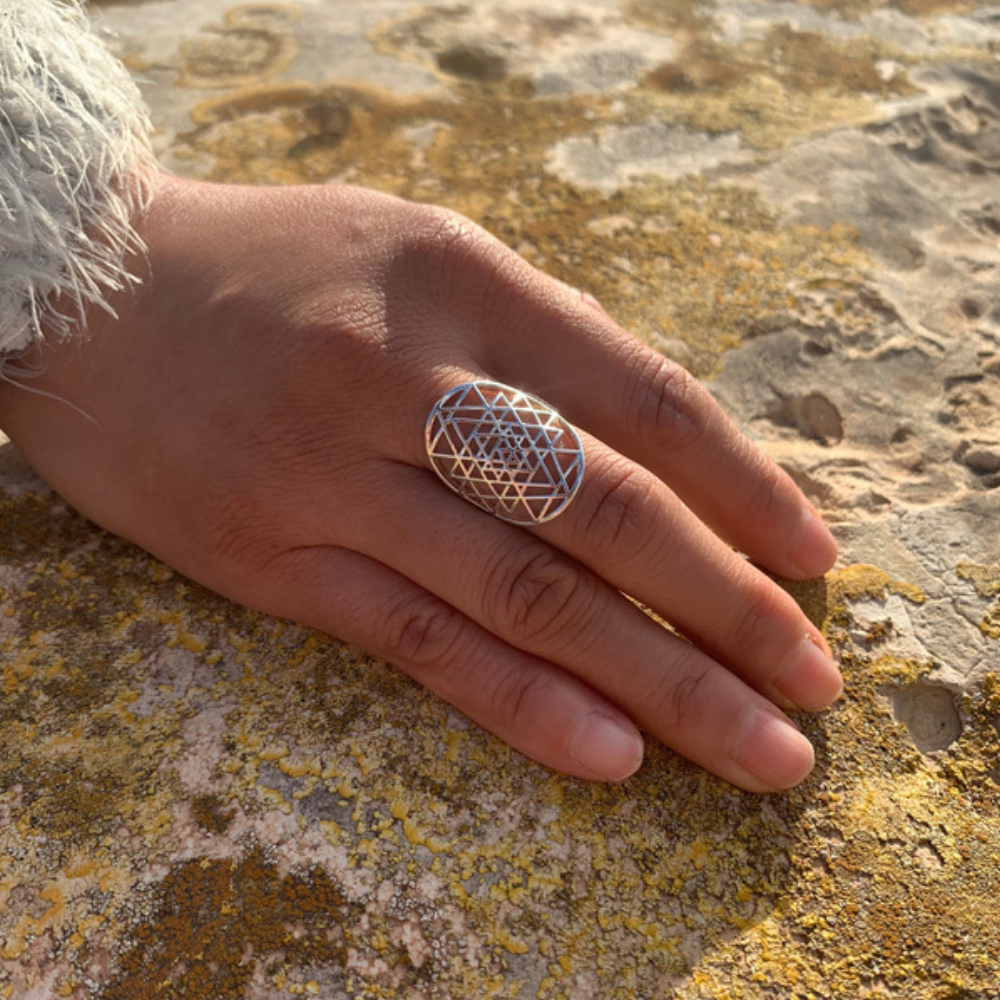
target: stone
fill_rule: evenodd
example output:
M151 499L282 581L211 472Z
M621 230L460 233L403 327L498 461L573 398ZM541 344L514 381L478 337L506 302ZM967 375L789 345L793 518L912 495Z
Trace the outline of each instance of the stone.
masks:
M817 748L817 769L798 790L764 798L739 792L653 745L639 774L620 786L587 785L531 764L387 666L332 638L230 605L68 511L8 445L0 448L0 1000L275 1000L279 997L514 998L928 1000L995 996L1000 952L1000 533L1000 424L998 148L1000 27L990 7L946 0L834 3L489 0L414 5L405 0L238 4L225 0L111 0L93 4L152 104L161 159L186 176L253 183L356 182L462 210L565 282L592 294L628 328L689 364L755 439L790 471L835 528L842 559L828 578L787 586L829 639L845 673L845 697L828 713L798 720Z

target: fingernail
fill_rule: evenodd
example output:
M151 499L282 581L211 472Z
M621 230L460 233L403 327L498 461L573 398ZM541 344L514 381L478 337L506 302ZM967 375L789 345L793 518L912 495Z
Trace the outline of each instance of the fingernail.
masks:
M809 578L819 576L827 572L835 563L837 556L837 544L829 530L815 512L806 507L800 535L789 555L804 577Z
M643 744L641 736L634 727L624 725L609 716L595 712L586 718L579 728L570 748L570 754L576 762L602 779L613 781L622 780L638 769L643 757Z
M814 764L814 751L808 740L780 712L757 707L751 714L738 741L733 757L737 763L767 787L777 790L791 788L807 776Z
M843 681L839 670L834 662L813 640L811 636L806 636L785 670L773 679L774 687L795 705L807 711L818 711L827 707L841 695L843 688Z

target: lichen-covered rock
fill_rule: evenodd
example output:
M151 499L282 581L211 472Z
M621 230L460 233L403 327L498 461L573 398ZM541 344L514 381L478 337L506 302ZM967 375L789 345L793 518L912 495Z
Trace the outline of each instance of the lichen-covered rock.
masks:
M351 181L453 206L480 221L533 261L592 294L649 341L683 357L834 521L845 559L828 579L795 586L792 593L823 627L845 670L846 697L828 714L799 720L819 749L817 771L794 793L762 798L738 792L657 747L631 781L611 788L569 780L530 764L395 672L331 638L231 606L67 511L5 446L0 451L0 1000L276 1000L281 997L756 1000L992 998L1000 981L1000 481L989 456L1000 452L997 169L1000 101L995 10L972 2L905 0L892 4L509 0L415 6L403 1L226 4L217 0L105 1L99 11L152 103L161 158L187 175L250 182Z

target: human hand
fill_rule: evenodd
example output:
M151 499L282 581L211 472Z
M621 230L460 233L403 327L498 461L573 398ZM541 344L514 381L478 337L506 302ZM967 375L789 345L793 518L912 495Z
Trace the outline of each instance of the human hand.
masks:
M812 749L776 706L819 710L840 694L840 678L819 633L788 595L726 542L780 575L802 578L827 571L836 556L833 540L790 479L739 433L691 376L622 331L594 302L539 272L468 221L451 213L351 187L246 188L204 185L162 176L143 227L150 277L140 294L118 296L118 318L93 316L91 341L43 348L31 392L7 383L0 389L0 423L47 480L87 517L147 549L183 573L238 602L323 629L395 664L519 750L552 768L589 779L620 780L638 768L643 748L636 726L736 785L759 792L791 787L812 768ZM480 378L507 383L545 398L579 429L587 461L582 489L562 515L538 527L520 528L492 518L444 488L428 467L423 428L434 401L456 384ZM623 593L654 609L691 641L682 640L646 616Z

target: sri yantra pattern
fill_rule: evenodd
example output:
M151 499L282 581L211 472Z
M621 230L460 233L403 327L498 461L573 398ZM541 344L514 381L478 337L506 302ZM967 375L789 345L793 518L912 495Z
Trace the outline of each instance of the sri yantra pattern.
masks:
M580 440L572 426L541 399L498 382L480 381L458 385L440 398L431 413L426 428L427 453L433 469L454 492L500 519L517 524L539 524L558 515L572 499L583 479L584 457Z

